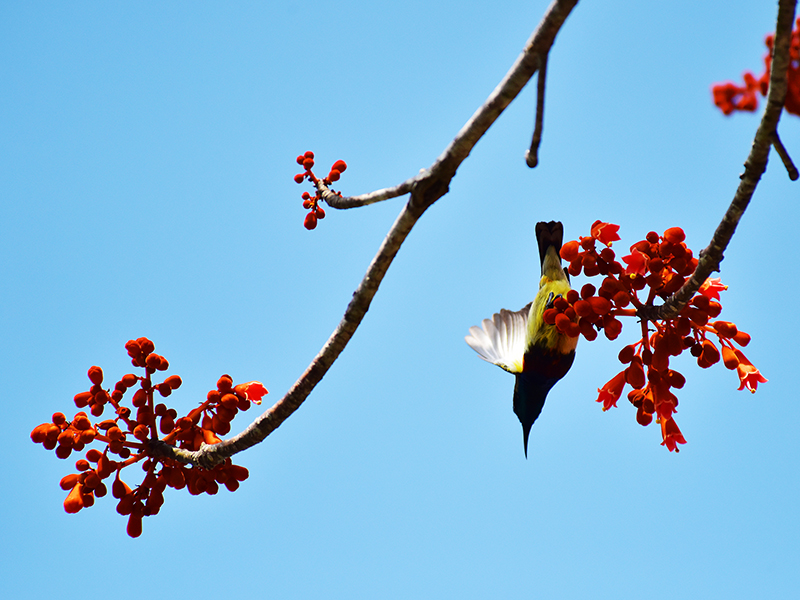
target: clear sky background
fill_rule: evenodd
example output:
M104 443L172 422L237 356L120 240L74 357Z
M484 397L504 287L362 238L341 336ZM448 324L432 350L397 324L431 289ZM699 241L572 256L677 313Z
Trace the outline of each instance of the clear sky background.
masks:
M800 184L791 182L775 154L722 264L724 317L754 336L746 354L770 380L755 395L737 391L738 377L720 365L701 371L687 355L675 363L687 378L676 419L689 442L675 455L661 446L658 426L640 427L627 400L605 414L596 402L597 389L620 370L617 351L636 337L630 321L618 343L581 341L572 372L553 389L532 433L528 461L523 456L521 428L511 408L513 377L479 359L462 340L469 327L502 308L517 310L533 298L539 280L533 228L537 220L562 220L568 240L587 233L596 218L621 224L619 252L651 231L682 225L695 252L706 245L733 195L760 116L724 117L711 103L710 85L762 69L764 35L773 29L777 3L711 0L581 2L566 22L551 53L541 165L530 171L522 159L532 131L536 86L527 87L462 165L447 195L432 207L410 234L351 344L303 406L264 443L236 457L252 474L237 492L198 497L169 489L160 515L145 519L143 536L130 540L110 495L75 516L64 513L58 480L75 467L30 442L29 431L56 411L74 414L73 395L88 388L87 367L100 364L112 382L132 369L122 345L130 338L150 336L185 383L169 400L183 414L198 404L223 372L240 382L258 379L270 390L267 406L285 394L333 330L404 199L344 213L331 210L315 232L305 231L294 158L313 149L323 172L338 158L350 165L338 188L351 195L399 183L430 165L505 74L544 12L547 2L306 2L163 3L5 2L0 5L0 332L5 474L0 485L0 597L40 599L62 593L113 597L348 598L794 598L800 584L796 306ZM800 162L800 119L785 115L779 129L789 150ZM252 410L233 422L237 432L256 414Z

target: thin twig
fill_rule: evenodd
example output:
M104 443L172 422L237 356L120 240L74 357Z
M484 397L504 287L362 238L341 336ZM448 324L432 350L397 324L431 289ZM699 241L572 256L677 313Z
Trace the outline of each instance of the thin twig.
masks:
M540 62L537 79L537 102L535 118L535 126L530 147L525 156L526 164L531 168L535 168L538 164L538 151L542 136L546 78L548 53L545 53L540 56Z
M734 233L737 226L749 203L760 179L766 169L769 152L774 140L777 127L784 105L787 89L787 73L790 59L789 50L797 0L780 0L779 4L769 90L765 109L748 157L744 164L745 169L733 199L715 232L708 247L701 251L697 268L681 288L661 306L646 305L637 311L640 317L650 320L668 319L677 316L713 271L718 271L724 252Z
M328 186L320 179L317 180L316 186L322 193L322 198L331 208L338 209L349 209L368 205L400 196L409 193L418 177L414 177L398 185L391 188L387 188L356 196L348 197L344 197L332 192Z
M319 382L350 340L367 311L380 283L406 237L425 210L448 191L450 182L459 167L479 140L535 73L541 56L552 46L556 35L578 0L554 0L511 69L481 107L476 111L430 168L392 190L408 185L411 196L387 235L354 294L341 322L306 370L284 397L259 417L241 433L225 441L212 445L207 445L195 452L177 448L162 442L155 442L150 449L159 455L207 468L220 463L229 457L261 442L296 410ZM344 205L352 199L339 198ZM386 190L373 193L377 197Z
M776 129L773 135L772 144L778 154L787 170L790 180L796 181L800 175L797 169L783 144Z

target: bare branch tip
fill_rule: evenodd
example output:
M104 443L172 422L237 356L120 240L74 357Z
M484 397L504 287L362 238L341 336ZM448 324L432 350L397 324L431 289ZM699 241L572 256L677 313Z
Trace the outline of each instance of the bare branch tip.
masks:
M537 101L535 117L535 124L530 147L525 156L527 166L534 169L538 164L538 150L541 142L543 127L543 120L545 93L545 87L548 55L546 51L539 56L538 78L537 85Z
M788 173L790 180L795 181L800 177L800 173L798 171L781 140L776 130L772 137L772 144L780 157Z

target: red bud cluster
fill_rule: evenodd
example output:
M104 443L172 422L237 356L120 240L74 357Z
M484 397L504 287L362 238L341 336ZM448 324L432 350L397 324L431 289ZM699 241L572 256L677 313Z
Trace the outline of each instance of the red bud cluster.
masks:
M609 340L615 340L621 333L622 323L617 317L638 317L638 309L652 305L657 298L665 300L681 288L694 271L698 261L685 243L685 234L679 226L667 229L662 236L652 232L630 247L631 254L623 257L624 267L616 259L610 244L618 239L618 226L598 221L593 224L590 237L564 243L560 256L569 263L567 270L573 277L581 274L604 277L599 289L591 284L584 285L580 291L571 290L565 298L558 298L544 314L544 320L566 334L574 337L581 335L591 342L601 329ZM641 321L641 339L620 351L619 360L627 367L598 390L604 411L615 405L627 384L634 388L627 396L637 410L636 420L643 425L651 424L654 414L662 430L662 444L672 451L685 440L673 418L679 400L671 390L682 388L685 382L683 375L670 368L670 358L689 350L701 368L707 368L722 359L727 368L736 369L740 379L740 388L755 392L757 384L767 381L734 344L745 347L751 338L728 321L714 321L720 314L719 292L727 288L717 279L709 279L675 318L652 321L652 330L646 321ZM597 241L606 246L597 252ZM709 335L716 337L719 347L710 339Z
M206 401L180 419L177 411L155 401L155 393L165 398L182 385L182 379L176 375L166 377L161 383L153 383L151 376L157 371L164 371L170 366L164 357L154 353L155 346L147 337L126 342L125 346L134 366L146 369L144 376L125 374L110 392L102 388L103 374L101 367L92 366L87 372L92 386L89 391L77 394L74 399L77 408L90 407L92 416L100 417L108 403L114 408L114 417L93 424L86 412L79 412L69 421L63 413L54 413L51 422L39 425L31 432L31 439L65 460L73 451L80 452L91 442L100 442L104 449L91 448L76 463L77 472L63 477L60 484L68 494L63 506L69 514L94 505L94 500L107 494L106 481L113 473L112 494L118 501L117 512L128 517L128 535L138 537L142 531L142 517L159 513L166 487L185 488L192 494L216 494L221 484L234 492L247 477L247 469L232 464L230 459L212 469L190 467L152 453L150 444L159 439L158 432L164 434L162 441L191 450L199 450L202 445L221 442L219 436L230 432L230 423L239 410L248 410L251 402L259 404L267 391L259 381L234 386L230 376L224 375L218 380L216 389L209 392ZM122 469L140 461L145 474L143 481L133 490L119 477ZM127 391L139 385L130 401L135 411L121 403Z
M312 197L309 192L303 192L302 196L303 200L303 208L311 211L305 215L304 224L305 228L309 230L316 228L317 222L325 217L325 210L318 204L322 199L322 193L319 187L320 181L328 187L334 182L339 180L342 173L346 170L347 166L343 160L337 160L333 165L328 175L321 180L316 177L312 170L314 166L314 153L310 151L306 151L303 155L299 155L296 160L297 164L301 165L305 171L294 176L295 183L301 184L306 178L313 183L317 189L316 194ZM341 193L335 191L340 197Z
M712 93L714 103L725 115L729 115L736 111L754 112L758 107L758 93L765 97L768 92L774 42L774 34L769 34L765 40L768 51L764 59L765 69L761 76L757 77L747 70L743 76L743 86L728 82L712 85ZM800 17L796 21L796 26L792 33L790 45L790 62L787 75L788 88L784 106L789 113L800 116Z

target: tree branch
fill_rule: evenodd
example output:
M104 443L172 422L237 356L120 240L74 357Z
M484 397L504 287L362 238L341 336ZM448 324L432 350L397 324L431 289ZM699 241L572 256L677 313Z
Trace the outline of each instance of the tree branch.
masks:
M315 185L322 193L322 198L331 208L338 209L346 209L364 206L400 196L410 192L417 178L415 177L391 188L386 188L357 196L349 197L343 197L331 191L329 187L319 178Z
M229 457L261 442L278 427L301 405L343 350L361 322L384 276L406 237L425 210L448 191L451 180L474 146L535 73L541 57L545 56L554 42L556 35L578 0L554 0L526 44L525 48L505 77L463 127L431 167L395 187L349 198L324 198L333 208L350 208L369 204L411 192L411 196L387 235L354 294L341 322L306 370L284 397L259 417L241 433L220 443L205 446L195 452L177 448L162 442L155 442L150 449L161 456L207 468L212 467ZM322 194L335 195L326 187Z
M678 315L714 270L718 271L726 249L762 175L766 170L769 152L776 137L777 126L783 109L787 90L787 75L790 59L789 50L797 0L780 0L779 5L769 89L765 110L758 128L748 157L744 164L745 169L733 199L715 232L708 247L700 252L698 265L693 274L678 291L661 306L648 305L639 309L638 315L644 319L651 320L671 319Z

